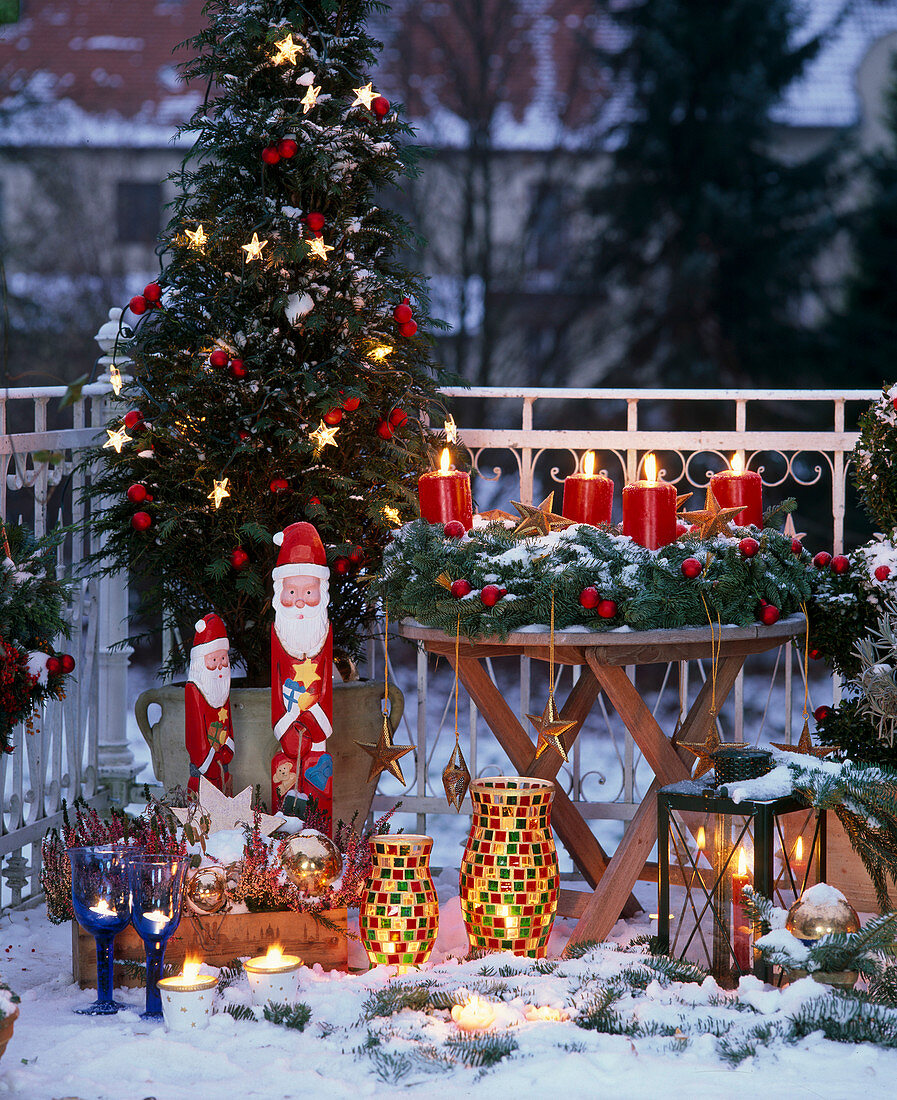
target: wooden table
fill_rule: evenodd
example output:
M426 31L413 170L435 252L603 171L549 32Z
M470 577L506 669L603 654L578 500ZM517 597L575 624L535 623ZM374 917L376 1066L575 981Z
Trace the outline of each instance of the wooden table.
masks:
M582 666L582 672L561 709L562 718L577 723L564 737L568 751L602 690L615 709L656 775L613 856L609 858L567 794L556 784L551 823L592 890L570 942L606 939L620 915L631 916L639 909L631 894L656 840L657 789L690 778L694 756L676 748L658 724L626 672L625 667L711 657L711 627L702 627L667 630L555 634L554 659L557 664ZM517 633L502 641L495 639L461 640L457 668L459 678L519 774L554 780L564 761L549 748L537 761L533 737L522 725L487 672L486 660L503 655L549 661L549 633ZM716 681L716 704L718 711L730 692L747 656L777 647L806 631L805 616L796 614L771 626L714 627L720 655ZM710 726L712 693L709 675L679 729L678 744L703 743ZM455 664L455 638L407 619L399 627L402 637L422 642L426 650Z

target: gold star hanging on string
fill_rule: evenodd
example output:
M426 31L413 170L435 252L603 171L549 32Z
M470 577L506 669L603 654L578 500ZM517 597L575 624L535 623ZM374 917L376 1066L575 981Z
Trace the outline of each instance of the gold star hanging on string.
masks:
M805 719L802 731L797 745L781 743L770 743L772 747L779 749L783 751L800 755L808 755L821 759L835 750L836 746L814 746L807 719Z
M452 754L442 773L443 783L447 802L459 812L471 780L471 775L458 742L456 741Z
M394 349L391 345L380 344L382 345L375 346L368 354L368 357L372 359L376 362L382 362L391 354Z
M355 741L358 746L370 755L372 759L368 782L372 781L384 771L388 771L404 786L405 782L399 759L414 750L414 746L395 746L392 739L393 733L388 716L384 715L380 736L376 744L372 744Z
M216 510L219 508L223 500L231 495L228 489L229 479L224 477L221 481L213 479L213 488L206 498L212 501Z
M246 262L248 263L261 258L262 250L267 245L268 240L259 241L258 234L254 231L251 243L240 246L247 253Z
M537 759L551 746L566 762L568 758L563 738L565 733L576 727L577 721L561 720L553 694L551 694L541 715L528 714L527 717L539 735L535 754Z
M322 260L327 261L329 252L334 250L334 246L326 245L322 236L316 236L308 242L310 254Z
M718 534L729 534L729 522L745 508L742 504L731 508L721 508L710 486L706 489L705 506L703 510L681 513L681 519L698 526L701 539L709 539Z
M191 247L195 248L199 251L203 251L205 245L208 239L201 223L195 231L185 230L185 234L189 242Z
M316 105L318 97L321 91L321 86L309 85L304 96L300 101L303 106L303 113L306 114L310 109Z
M356 99L352 102L351 107L362 105L367 109L371 109L371 105L374 99L378 97L378 93L372 89L372 83L369 82L366 86L353 89Z
M310 433L310 439L314 442L316 455L320 454L324 447L329 446L337 446L336 440L336 436L339 430L337 427L328 427L322 420L316 430Z
M700 745L680 742L679 747L685 749L698 758L698 765L692 777L694 781L715 767L715 754L722 744L714 725L711 725L704 743Z
M516 501L511 502L522 518L512 534L521 536L532 535L545 535L554 530L561 530L573 525L574 521L552 511L554 493L552 492L537 506L526 505Z
M117 430L106 429L106 433L108 437L107 441L102 444L103 449L114 448L119 455L125 443L131 441L131 437L127 433L125 427Z
M394 507L390 505L385 505L382 509L382 514L387 521L395 524L398 526L402 526L402 521L399 511Z
M281 64L287 62L290 64L295 64L297 55L302 47L293 42L291 32L283 40L274 43L276 52L272 57L273 64Z

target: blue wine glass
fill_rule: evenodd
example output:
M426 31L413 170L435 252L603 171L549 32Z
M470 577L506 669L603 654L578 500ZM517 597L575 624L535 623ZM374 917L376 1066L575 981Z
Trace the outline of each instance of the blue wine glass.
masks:
M168 940L179 924L189 857L140 854L135 853L128 856L128 865L130 888L130 919L145 945L147 974L146 989L146 1011L140 1016L144 1019L162 1020L162 1005L157 983L162 976L165 950Z
M130 1006L113 1000L113 943L116 935L126 927L130 919L129 876L125 848L110 846L78 847L67 849L71 868L73 909L78 923L95 937L97 956L97 1000L90 1005L74 1010L80 1014L101 1015L113 1014Z

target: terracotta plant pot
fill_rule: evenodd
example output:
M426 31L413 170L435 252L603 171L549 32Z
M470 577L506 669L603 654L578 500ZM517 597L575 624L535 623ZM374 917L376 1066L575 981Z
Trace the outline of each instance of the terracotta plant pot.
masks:
M334 820L350 821L357 811L356 827L360 828L369 814L377 783L367 783L371 759L355 745L354 741L377 742L381 726L382 684L370 681L338 682L334 683L333 733L327 742L334 764ZM184 732L185 716L183 683L148 689L138 697L135 706L137 723L150 748L153 770L158 781L167 789L180 785L186 788L189 777L189 760L186 752ZM270 691L265 688L237 688L232 688L230 697L236 752L230 767L235 793L250 785L260 785L263 801L270 799L270 760L279 749L271 727ZM392 725L400 721L404 707L403 693L394 685L389 686ZM149 722L148 707L155 703L161 707L161 716L154 725Z
M19 1012L18 1007L14 1007L0 1022L0 1057L1 1059L13 1034L15 1020L18 1018Z

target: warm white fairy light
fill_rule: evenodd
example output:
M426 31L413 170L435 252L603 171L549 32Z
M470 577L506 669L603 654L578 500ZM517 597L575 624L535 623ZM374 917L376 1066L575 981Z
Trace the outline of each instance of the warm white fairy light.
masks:
M382 510L382 514L386 520L398 526L402 526L402 522L400 514L396 508L390 505L385 505Z
M246 262L249 263L256 259L260 259L263 248L268 244L268 239L259 241L258 234L254 231L251 243L240 246L247 253Z
M297 56L301 48L298 44L293 42L292 36L290 32L284 39L274 43L276 52L272 57L273 64L282 64L287 62L295 65Z
M372 89L372 83L369 82L366 86L352 89L356 97L351 106L353 107L361 105L367 109L371 109L371 105L374 99L378 97L378 93Z
M191 246L202 252L208 238L201 223L195 231L185 230L185 234L189 241Z
M383 344L377 346L369 353L369 357L375 361L380 362L386 359L392 352L394 350L392 346Z
M322 236L316 236L308 242L309 244L310 254L325 261L328 259L328 254L335 247L325 244Z
M337 446L336 440L336 436L339 430L337 427L328 427L322 420L316 430L310 433L310 438L314 441L316 453L320 453L325 446Z
M458 429L452 415L449 415L444 424L444 432L447 443L451 444L456 443L458 436Z
M110 448L114 448L116 452L120 454L125 443L131 441L131 437L127 433L125 427L117 430L106 429L106 433L108 437L107 441L103 443L103 449Z
M207 496L213 503L216 510L219 508L223 500L231 495L228 489L229 478L225 478L221 480L213 480L213 489Z
M303 108L303 113L306 114L312 107L316 106L318 97L321 92L321 86L309 85L305 94L301 101Z
M118 396L123 388L123 379L120 371L118 367L113 364L110 367L110 376L109 381L115 395Z

